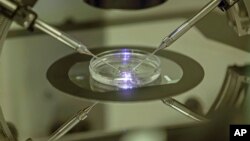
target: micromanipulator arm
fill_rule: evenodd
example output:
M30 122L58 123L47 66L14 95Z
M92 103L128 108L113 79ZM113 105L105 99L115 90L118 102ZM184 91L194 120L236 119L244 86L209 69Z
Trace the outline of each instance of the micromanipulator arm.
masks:
M8 0L0 0L0 13L1 13L6 17L10 19L15 21L18 24L30 31L33 31L34 29L38 29L43 32L53 37L58 40L80 53L89 55L93 56L93 54L88 50L86 46L77 40L63 32L51 26L37 17L39 16L29 7L20 3Z
M188 31L198 22L204 17L207 15L217 7L219 7L222 11L226 11L232 7L233 6L241 0L230 0L234 2L229 3L228 0L212 0L204 6L199 12L189 19L182 24L172 32L163 39L159 47L158 46L158 50L163 49L170 46L172 44Z

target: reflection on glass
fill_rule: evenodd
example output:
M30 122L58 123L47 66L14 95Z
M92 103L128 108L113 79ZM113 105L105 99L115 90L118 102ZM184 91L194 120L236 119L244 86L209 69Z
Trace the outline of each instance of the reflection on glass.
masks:
M116 56L112 55L110 56L113 60L111 61L119 63L118 60L124 64L122 65L115 65L121 70L120 73L105 65L100 61L94 62L94 67L101 67L103 71L93 72L95 73L99 73L96 77L101 74L107 75L109 78L104 80L108 82L116 83L117 84L122 82L124 88L129 87L128 84L137 85L137 87L143 87L170 84L178 83L180 79L181 79L183 75L183 71L181 67L173 61L167 58L161 56L155 57L160 60L158 64L154 64L158 62L156 58L156 62L152 62L152 60L148 61L143 68L139 69L135 72L128 73L128 68L133 68L133 66L130 66L134 59L131 60L131 53L137 53L131 49L123 49L121 53L121 50L117 50L121 54L116 54ZM117 91L122 89L114 85L109 85L96 80L92 78L90 72L89 67L91 67L89 61L84 61L82 62L78 62L69 69L68 75L70 80L76 85L84 89L100 92L113 91ZM156 72L156 78L152 78L150 79L146 77L142 72L146 71L147 73L152 72L153 77L154 75L153 70L157 71ZM146 54L139 54L144 51L140 51L134 56L137 60L142 58ZM154 69L151 65L155 66L159 65L160 66ZM100 56L99 59L105 59L105 57ZM114 75L118 78L114 79L111 79ZM104 52L103 55L108 55L108 52ZM145 76L147 79L141 79ZM146 69L151 66L151 69ZM138 73L142 73L139 76ZM122 74L124 76L118 76ZM122 79L117 79L120 77ZM135 76L133 75L138 74ZM136 64L136 62L133 63ZM145 82L144 83L139 82Z
M93 79L101 83L112 86L115 86L122 89L129 89L146 85L157 79L160 75L160 59L154 55L148 57L146 61L139 67L135 70L133 70L134 67L143 60L144 60L149 53L144 51L131 49L119 49L115 50L107 51L97 55L99 57L97 58L93 58L91 59L89 68L91 76ZM120 70L121 71L118 71L107 65L103 62L107 62Z

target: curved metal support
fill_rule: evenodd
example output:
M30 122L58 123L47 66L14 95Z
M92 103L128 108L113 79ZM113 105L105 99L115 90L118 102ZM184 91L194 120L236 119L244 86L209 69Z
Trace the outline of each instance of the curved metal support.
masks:
M250 83L250 65L245 65L247 66L232 66L228 67L225 79L222 87L217 98L214 102L209 111L207 115L209 116L213 116L213 115L218 113L218 111L223 111L228 109L237 108L241 107L245 100L246 96Z
M3 46L5 40L11 24L12 23L11 20L10 20L6 18L0 13L0 36L1 34L0 39L0 55L1 57L1 53Z
M0 39L0 55L1 57L1 53L2 49L5 39L10 27L11 23L11 21L10 20L6 18L0 13L0 36L1 34ZM2 129L4 135L7 139L11 141L15 141L15 139L10 130L7 123L4 118L4 116L2 110L0 105L0 134Z
M219 94L218 94L217 98L214 102L209 111L206 115L206 117L211 117L217 114L221 111L225 111L232 108L238 108L242 106L245 100L248 89L250 85L250 65L245 65L247 66L240 66L242 67L236 66L232 66L228 67L224 82ZM167 105L188 117L194 120L199 122L209 120L204 117L195 113L189 109L184 105L176 100L172 98L164 98L166 99L162 99L163 103Z

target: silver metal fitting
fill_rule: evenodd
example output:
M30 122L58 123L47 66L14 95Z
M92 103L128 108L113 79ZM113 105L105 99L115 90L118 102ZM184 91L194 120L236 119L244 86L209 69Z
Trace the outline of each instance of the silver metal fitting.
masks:
M226 11L229 23L230 26L236 31L239 36L250 35L250 1L248 0L225 0L230 4L234 4Z

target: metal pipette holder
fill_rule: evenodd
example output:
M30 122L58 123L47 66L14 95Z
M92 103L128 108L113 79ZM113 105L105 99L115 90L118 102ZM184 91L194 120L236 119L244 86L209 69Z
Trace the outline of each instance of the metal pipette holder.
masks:
M94 56L93 55L84 44L75 39L71 36L51 26L45 22L39 19L37 15L30 7L21 5L22 4L12 2L7 0L0 0L0 12L1 12L7 17L13 20L20 25L30 31L33 31L34 29L38 29L43 32L49 35L59 41L65 44L69 47L82 54L86 54L92 56Z

